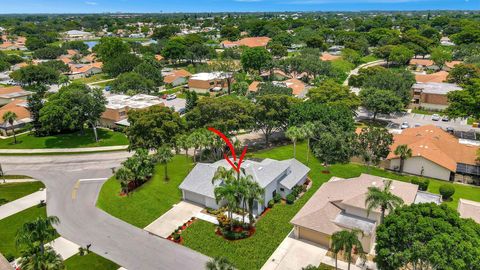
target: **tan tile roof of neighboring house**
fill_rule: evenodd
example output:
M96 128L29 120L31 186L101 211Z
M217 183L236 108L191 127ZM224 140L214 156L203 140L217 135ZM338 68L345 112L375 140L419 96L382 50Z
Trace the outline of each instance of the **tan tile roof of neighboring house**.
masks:
M73 59L72 61L68 56L61 56L60 55L59 60L68 65L68 64L73 63Z
M363 174L356 178L346 179L333 177L329 182L323 184L302 208L293 218L290 222L295 225L303 227L330 235L345 228L335 223L335 219L343 210L346 205L366 210L365 201L365 195L368 191L368 187L374 186L382 188L384 178L367 174ZM405 204L410 204L414 202L418 190L418 186L409 183L393 180L391 192L396 195L402 198ZM379 209L374 209L373 212L379 213Z
M27 101L22 99L17 99L19 100L14 100L0 108L0 123L2 124L4 123L3 119L3 115L8 111L13 112L17 115L17 120L25 119L30 117L31 116L30 112L27 107Z
M431 66L435 63L432 60L428 59L420 59L412 58L410 61L410 65L416 65L427 66Z
M393 159L398 158L393 152L398 145L407 144L412 151L412 157L422 157L431 161L451 171L456 172L457 163L476 165L476 153L479 147L459 143L458 139L449 133L433 125L428 125L415 128L406 129L400 134L394 135L394 142L391 147L391 151L387 157L387 159Z
M77 53L78 55L78 51L72 49L68 49L67 51L67 55L72 56L76 55Z
M297 96L298 95L302 94L305 89L306 86L305 85L302 81L293 78L293 79L286 80L285 83L288 85L286 86L292 89L292 94Z
M330 54L330 53L325 52L323 53L322 54L320 58L323 61L331 61L336 60L341 58L341 56L335 55Z
M258 90L259 84L262 82L258 81L254 81L249 85L248 90L248 91L253 92L257 92Z
M459 202L457 210L462 218L470 218L474 220L475 222L480 223L480 202L477 202L469 200L464 199L460 199Z
M21 86L12 86L10 87L1 87L0 90L0 97L3 98L14 98L20 96L26 96L32 93L29 91L24 90Z
M457 65L463 63L462 61L452 61L450 62L445 62L445 66L450 67L448 68L452 68Z
M165 58L164 57L158 54L156 56L155 54L155 58L157 61L161 61Z
M291 78L291 76L287 74L283 71L278 69L274 69L273 71L274 75L275 75L286 78ZM261 74L262 77L269 76L270 76L271 72L270 71L266 71Z
M70 65L71 72L74 73L84 73L88 71L93 68L97 68L101 69L103 67L103 63L101 62L94 62L94 63L82 65Z
M173 83L176 79L181 78L186 78L191 76L191 73L183 69L177 69L179 70L174 70L172 71L168 74L164 76L164 82L167 83Z
M419 74L415 75L416 81L419 82L425 83L430 82L435 82L440 83L446 81L449 73L445 71L440 71L435 73L429 74Z
M232 46L238 46L257 47L265 47L271 39L268 37L246 37L248 38L244 38L237 41L229 41L227 40L222 42L221 44L227 47Z

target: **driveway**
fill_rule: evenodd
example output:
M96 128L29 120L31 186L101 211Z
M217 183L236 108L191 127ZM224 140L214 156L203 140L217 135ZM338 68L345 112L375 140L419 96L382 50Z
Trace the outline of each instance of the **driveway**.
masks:
M165 238L169 236L176 229L184 223L188 221L192 217L194 217L201 212L203 208L199 206L185 201L181 201L181 202L177 204L171 209L163 215L143 229L154 234Z
M104 153L61 156L14 156L0 157L0 161L6 174L28 175L45 183L47 191L47 214L57 216L60 220L60 224L55 227L61 236L81 246L92 245L90 250L130 270L185 269L204 269L206 263L209 258L199 253L133 226L114 217L95 207L98 194L106 178L112 176L112 168L116 167L131 154L124 152ZM79 181L79 179L90 179L85 181Z
M324 248L305 241L298 240L293 237L293 230L282 242L270 257L261 269L262 270L297 270L310 265L318 266L322 261L322 259L326 256L327 250Z

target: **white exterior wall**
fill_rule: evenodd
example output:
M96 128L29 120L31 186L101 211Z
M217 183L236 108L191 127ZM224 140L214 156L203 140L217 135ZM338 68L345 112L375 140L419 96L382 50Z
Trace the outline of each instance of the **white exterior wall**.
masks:
M277 190L278 184L277 186L277 181L272 181L270 184L265 187L264 201L264 205L267 205L269 201L273 199L273 194L272 196L273 191L276 191L278 193L279 193L279 189Z
M449 106L447 105L433 104L429 103L425 103L421 102L419 105L423 108L430 110L437 111L441 111L447 108Z
M422 157L413 157L405 160L403 170L404 172L416 175L422 175L428 177L449 181L450 179L450 175L451 171L445 168ZM394 170L400 167L400 159L392 159L390 163L390 169ZM422 166L423 168L423 175L422 172Z
M378 221L380 217L380 215L379 214L372 211L371 211L369 215L367 217L367 210L354 207L348 206L342 204L342 207L344 207L346 213L364 218L374 221Z
M197 93L202 94L208 93L209 91L209 89L198 88L194 88L190 87L189 90L194 91Z
M209 198L210 197L205 197L205 206L209 208L216 209L220 208L218 207L220 206L216 203L215 199Z

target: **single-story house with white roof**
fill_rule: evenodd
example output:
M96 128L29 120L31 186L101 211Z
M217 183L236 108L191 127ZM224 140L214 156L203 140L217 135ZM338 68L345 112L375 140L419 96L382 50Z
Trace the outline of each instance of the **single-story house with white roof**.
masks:
M307 178L307 175L310 169L296 159L292 159L280 161L269 159L265 159L259 162L251 160L247 160L242 163L242 169L245 169L245 174L252 176L254 181L258 183L265 190L262 203L255 202L254 214L259 214L263 212L271 199L278 193L284 198L291 193L294 186L304 184ZM183 181L179 187L182 191L183 199L209 208L218 209L221 205L221 201L218 205L215 200L214 191L215 187L221 185L221 181L217 181L212 185L212 180L218 167L231 168L227 161L223 159L214 163L198 163Z

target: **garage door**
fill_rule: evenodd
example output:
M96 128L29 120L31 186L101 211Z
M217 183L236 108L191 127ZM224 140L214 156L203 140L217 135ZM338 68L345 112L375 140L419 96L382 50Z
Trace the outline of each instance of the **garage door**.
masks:
M315 231L305 228L300 227L299 230L299 238L313 242L321 245L328 248L330 245L330 238L328 235Z
M202 195L195 193L187 191L184 191L185 200L198 204L202 206L206 205L205 204L205 197Z

